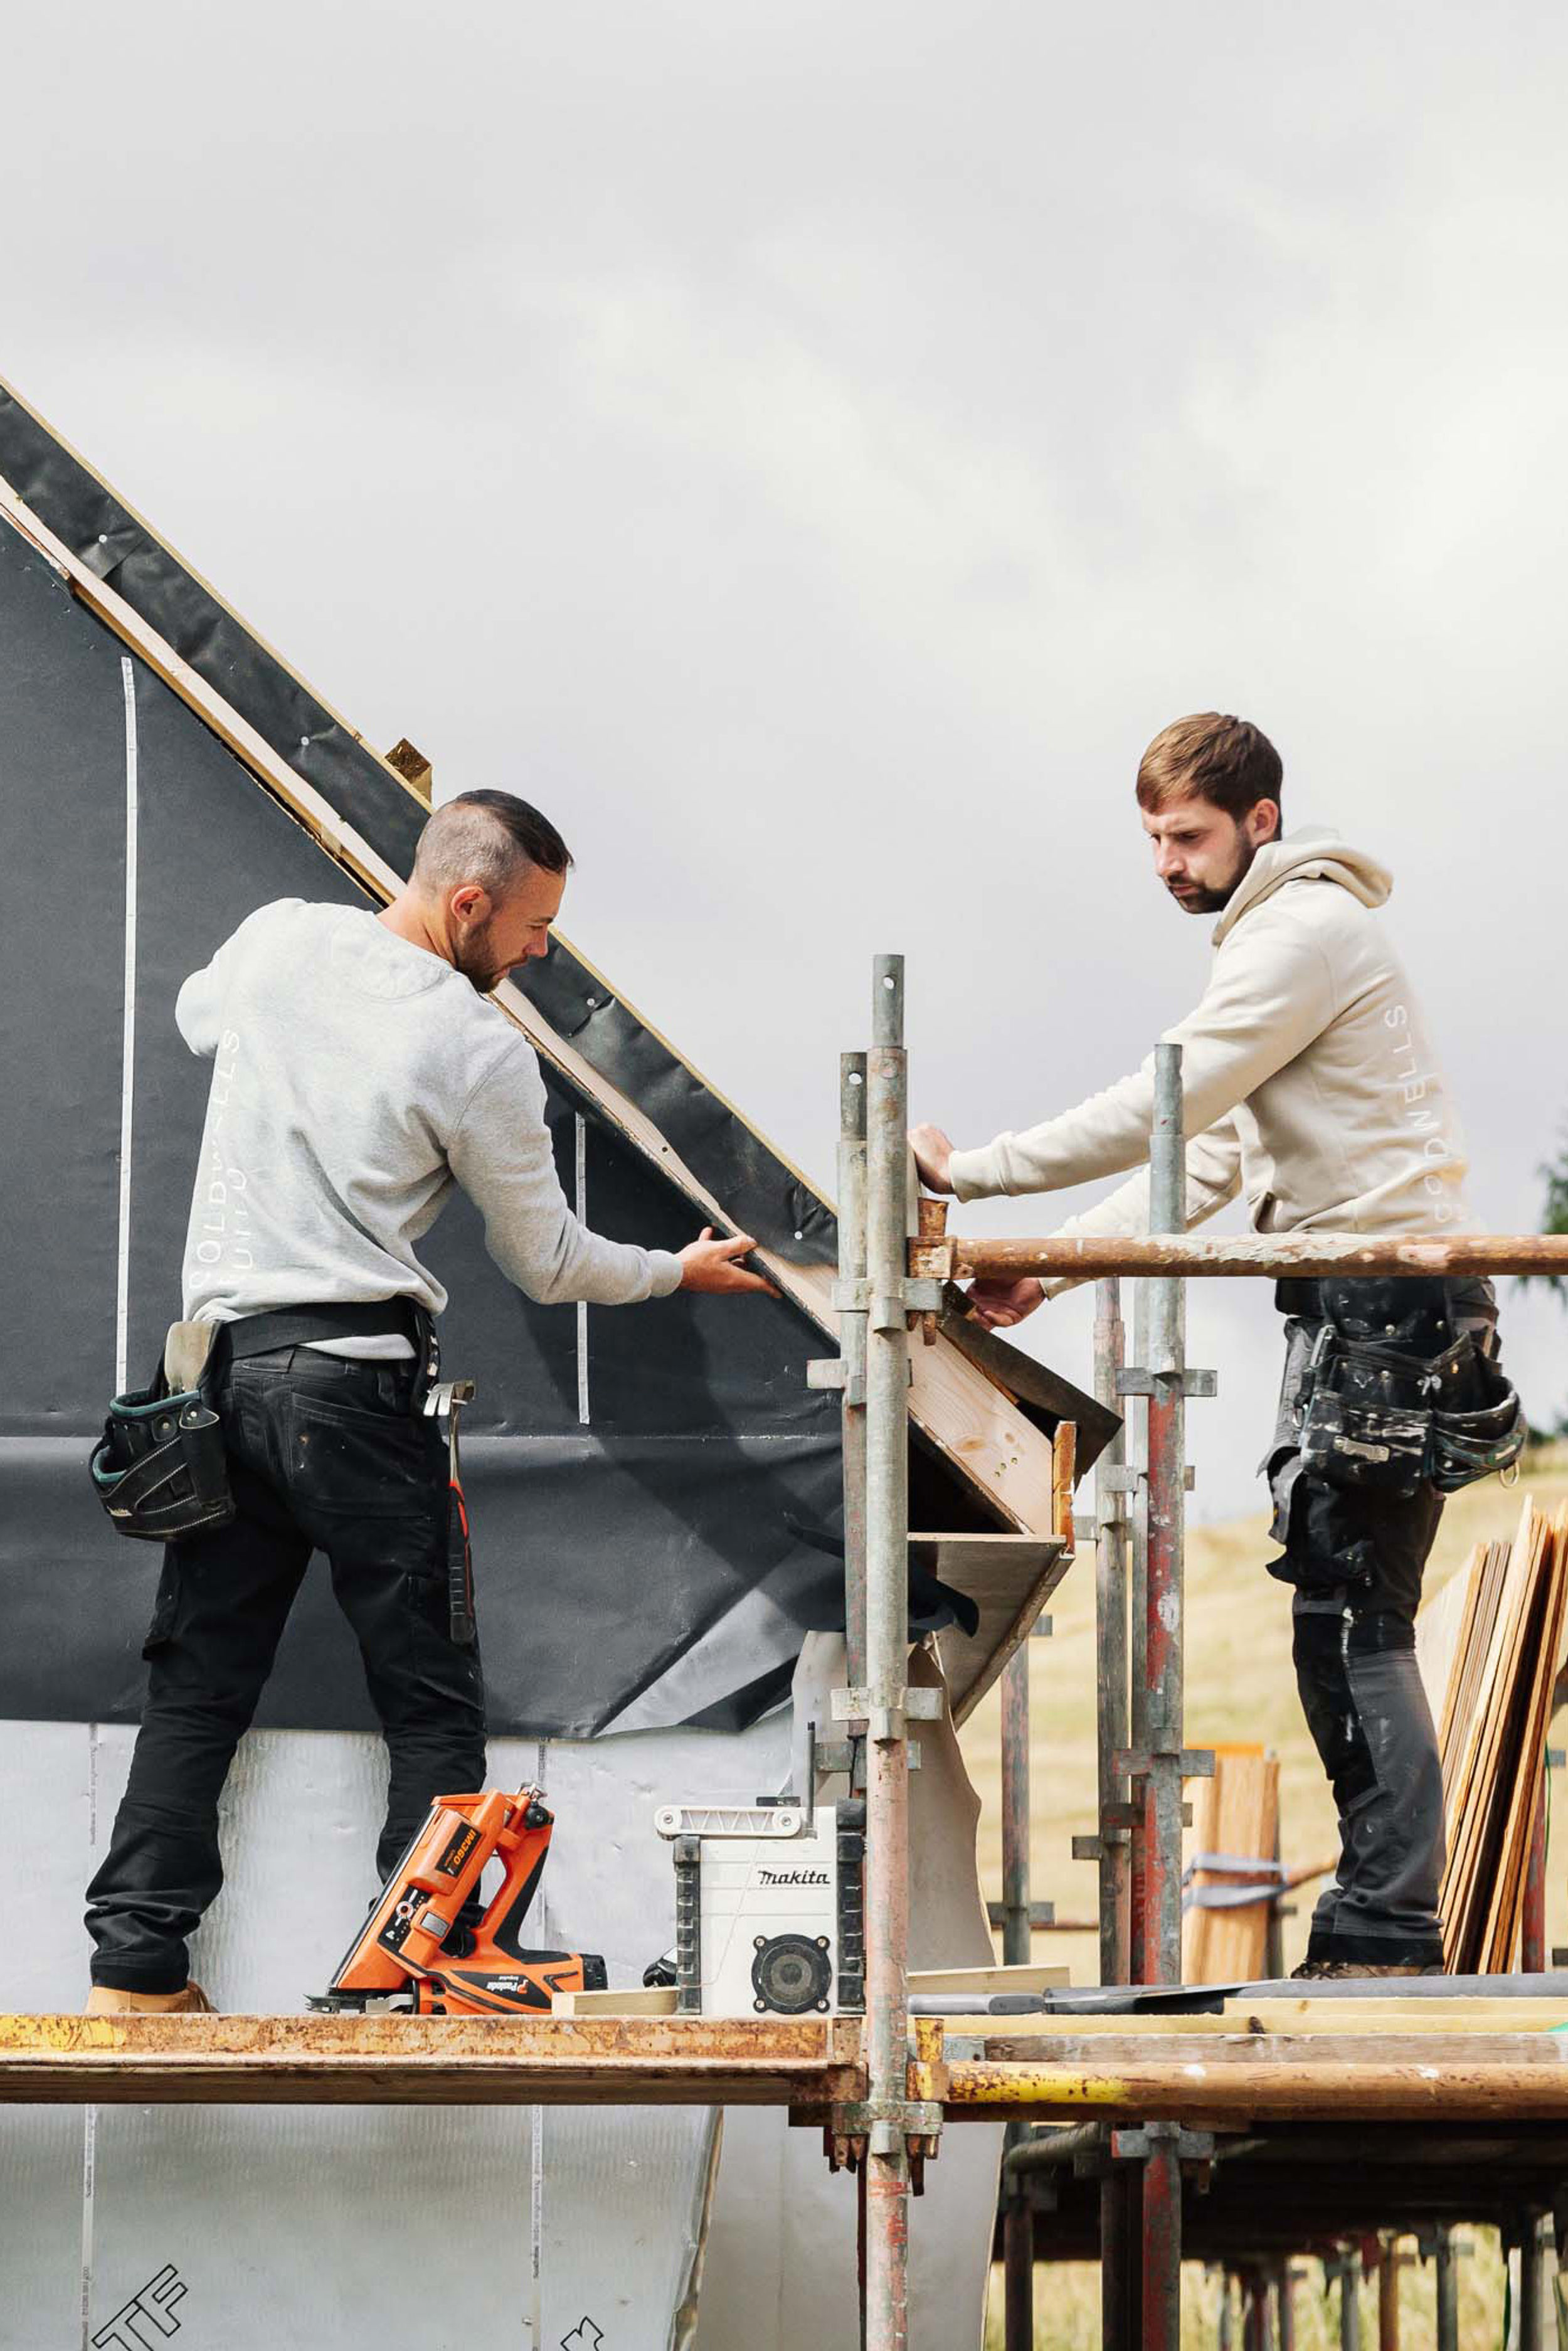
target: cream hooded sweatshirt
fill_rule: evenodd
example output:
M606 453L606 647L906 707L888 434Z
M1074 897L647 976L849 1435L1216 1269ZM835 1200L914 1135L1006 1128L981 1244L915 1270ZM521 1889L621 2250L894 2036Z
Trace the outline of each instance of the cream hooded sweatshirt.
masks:
M1260 850L1215 928L1212 977L1197 1008L1166 1034L1184 1048L1188 1226L1201 1222L1242 1190L1257 1231L1473 1231L1462 1192L1467 1165L1463 1135L1416 1002L1377 914L1392 889L1386 870L1324 831L1304 831ZM1058 1229L1064 1235L1132 1235L1148 1230L1148 1153L1153 1114L1154 1056L1137 1071L1055 1119L952 1156L951 1178L958 1198L1051 1191L1140 1166L1133 1180Z

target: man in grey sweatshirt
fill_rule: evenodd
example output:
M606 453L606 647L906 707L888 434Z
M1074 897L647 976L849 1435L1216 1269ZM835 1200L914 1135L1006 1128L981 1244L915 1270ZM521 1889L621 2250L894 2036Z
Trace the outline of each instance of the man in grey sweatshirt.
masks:
M187 1938L221 1885L217 1801L313 1550L327 1553L336 1597L355 1631L390 1758L388 1808L377 1859L384 1877L435 1795L485 1784L484 1699L478 1647L454 1635L448 1606L449 1503L444 1445L421 1407L444 1293L415 1252L456 1186L481 1209L490 1255L531 1299L624 1305L685 1290L740 1294L769 1287L738 1262L755 1244L705 1233L678 1254L610 1241L579 1223L557 1177L537 1054L490 996L507 971L546 953L571 859L557 830L524 800L481 791L444 805L424 828L409 884L383 913L283 900L255 912L180 990L175 1015L187 1045L214 1066L183 1264L183 1319L220 1325L210 1363L237 1514L230 1523L169 1545L147 1641L149 1697L109 1852L89 1891L88 1926L95 1944L89 2011L203 2008L206 1998L188 1979Z
M1379 914L1392 885L1384 868L1324 831L1281 837L1281 761L1250 723L1210 712L1175 722L1150 744L1138 770L1137 793L1158 879L1186 912L1217 916L1211 979L1197 1007L1166 1033L1182 1045L1186 1119L1186 1223L1197 1224L1241 1192L1259 1232L1452 1233L1474 1230L1464 1197L1464 1138L1417 1002ZM1437 1902L1444 1852L1443 1801L1436 1739L1415 1660L1414 1618L1443 1499L1427 1480L1410 1497L1351 1489L1304 1470L1301 1422L1306 1365L1326 1325L1337 1338L1427 1361L1468 1338L1489 1361L1495 1353L1496 1305L1487 1282L1405 1280L1280 1283L1275 1302L1288 1317L1286 1369L1268 1471L1281 1554L1270 1571L1294 1587L1294 1658L1304 1714L1336 1797L1343 1845L1336 1878L1317 1904L1304 1973L1417 1973L1442 1964ZM956 1150L939 1127L919 1127L912 1138L925 1181L964 1200L1056 1189L1135 1170L1110 1196L1059 1228L1063 1236L1147 1231L1154 1057L1079 1106L977 1149ZM1013 1325L1065 1282L975 1283L973 1310L991 1328Z

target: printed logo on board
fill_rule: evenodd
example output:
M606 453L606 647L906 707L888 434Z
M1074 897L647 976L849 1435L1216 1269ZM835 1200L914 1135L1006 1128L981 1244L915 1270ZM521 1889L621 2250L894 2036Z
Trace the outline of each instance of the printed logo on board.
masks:
M90 2338L94 2351L155 2351L179 2331L183 2322L173 2313L187 2291L173 2263L167 2263Z

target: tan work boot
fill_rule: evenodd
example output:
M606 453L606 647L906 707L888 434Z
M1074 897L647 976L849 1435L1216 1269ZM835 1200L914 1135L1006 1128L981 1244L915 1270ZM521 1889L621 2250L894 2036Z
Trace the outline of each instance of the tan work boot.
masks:
M132 2013L214 2013L214 2007L202 1987L191 1980L183 1990L172 1993L140 1993L106 1986L92 1986L83 2013L89 2015Z

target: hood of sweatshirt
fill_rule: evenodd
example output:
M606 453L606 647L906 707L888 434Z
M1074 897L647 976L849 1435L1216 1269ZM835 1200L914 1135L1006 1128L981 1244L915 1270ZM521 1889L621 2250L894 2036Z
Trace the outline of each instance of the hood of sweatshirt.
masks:
M1322 879L1341 884L1369 907L1381 906L1390 895L1393 879L1387 869L1368 854L1347 846L1328 828L1306 828L1260 849L1217 924L1211 937L1217 947L1240 918L1287 883L1301 879Z

